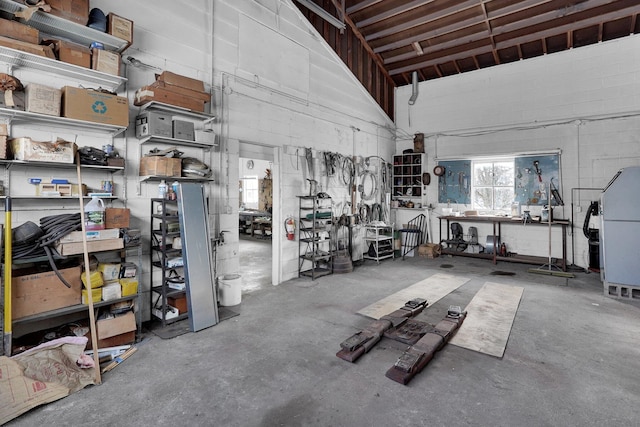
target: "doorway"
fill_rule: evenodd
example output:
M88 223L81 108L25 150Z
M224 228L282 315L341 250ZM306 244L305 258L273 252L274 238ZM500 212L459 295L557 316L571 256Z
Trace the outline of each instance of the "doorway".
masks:
M271 286L273 282L273 229L272 225L274 201L273 182L273 149L258 145L241 142L240 147L238 183L239 199L239 263L243 278L242 290L243 294L254 292Z

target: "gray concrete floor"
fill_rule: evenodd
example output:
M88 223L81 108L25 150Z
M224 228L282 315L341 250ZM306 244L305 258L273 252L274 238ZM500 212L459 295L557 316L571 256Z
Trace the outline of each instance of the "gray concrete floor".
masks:
M9 423L16 426L55 425L91 425L284 426L435 426L443 425L504 426L633 426L639 425L640 379L640 303L605 298L598 275L579 273L574 280L526 273L531 266L505 263L494 266L488 261L462 258L387 260L378 265L369 260L349 274L326 276L315 281L300 278L243 295L240 315L197 333L188 333L166 341L148 333L133 356L103 377L103 385L89 387L62 400L38 408ZM470 278L468 282L424 311L418 318L434 324L443 317L449 304L465 306L486 281L525 287L504 357L497 358L451 345L446 346L407 387L385 378L385 372L396 360L405 346L385 338L354 365L335 357L340 342L369 322L356 311L439 271ZM490 275L495 270L516 272L515 276Z
M242 275L242 291L244 295L272 286L272 270L271 266L272 258L272 251L271 238L263 238L259 236L252 236L241 234L239 241L239 262Z

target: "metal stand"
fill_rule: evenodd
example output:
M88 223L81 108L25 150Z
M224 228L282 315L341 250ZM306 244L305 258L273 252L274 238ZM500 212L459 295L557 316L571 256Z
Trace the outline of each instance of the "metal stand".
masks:
M552 258L551 254L552 246L552 238L551 231L552 219L551 192L552 187L550 182L548 189L549 211L547 220L548 224L548 263L541 266L537 268L533 268L528 270L529 273L550 275L562 277L573 278L576 276L571 273L563 272L562 269L556 265L552 263Z

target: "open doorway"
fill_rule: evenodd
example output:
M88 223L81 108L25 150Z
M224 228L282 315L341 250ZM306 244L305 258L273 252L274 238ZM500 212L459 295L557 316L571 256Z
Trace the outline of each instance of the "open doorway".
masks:
M251 157L243 157L242 152L239 161L239 181L238 185L239 197L239 261L243 279L242 293L250 293L272 285L272 248L273 181L271 174L273 161ZM244 153L245 156L252 153Z

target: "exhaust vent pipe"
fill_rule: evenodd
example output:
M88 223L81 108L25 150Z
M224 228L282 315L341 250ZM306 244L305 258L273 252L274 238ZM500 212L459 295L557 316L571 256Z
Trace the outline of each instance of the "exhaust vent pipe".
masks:
M419 94L418 89L418 74L415 70L412 74L412 94L408 102L409 105L414 105L417 98Z

